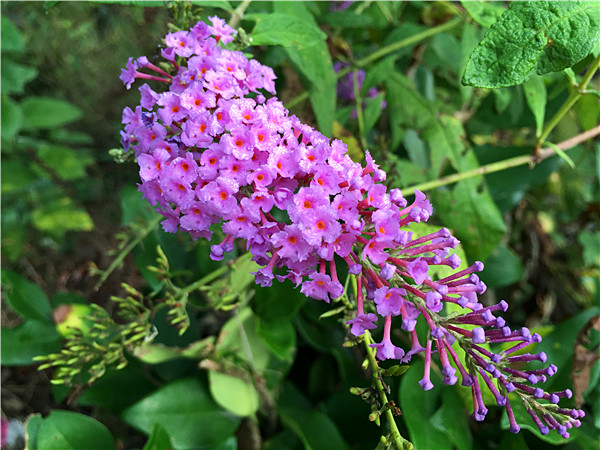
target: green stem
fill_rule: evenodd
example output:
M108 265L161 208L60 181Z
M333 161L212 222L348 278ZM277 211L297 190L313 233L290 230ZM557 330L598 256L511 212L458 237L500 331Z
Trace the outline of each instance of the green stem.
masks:
M539 155L524 155L489 164L472 170L447 176L439 179L426 182L406 188L402 190L404 195L409 195L414 193L417 189L421 191L429 190L454 183L477 176L495 172L526 164L532 164L548 158L555 155L556 151L551 147L540 150ZM600 125L585 132L571 138L556 145L561 150L568 150L583 142L600 134Z
M229 24L232 28L236 28L237 25L243 18L246 10L250 4L252 0L245 0L240 3L236 9L232 12L231 17Z
M106 270L103 272L101 277L94 287L94 291L97 291L115 269L121 265L128 254L154 229L155 229L159 222L165 218L161 214L156 217L147 224L145 228L140 231L137 235L119 254Z
M565 102L549 122L547 122L539 137L536 142L536 149L540 149L551 132L558 124L564 116L575 104L582 96L589 82L600 66L600 53L592 63L579 84L579 85L574 88Z
M180 290L179 294L188 294L209 283L218 278L224 274L230 269L229 265L223 265L223 266L207 275L199 280L191 284Z
M401 40L382 48L368 56L359 60L354 63L354 67L364 67L381 58L400 49L416 43L435 35L449 30L455 27L463 21L462 17L458 17L443 24L416 34L407 38ZM297 96L287 103L288 110L294 107L294 106L308 98L308 93L304 92ZM338 79L349 73L353 69L349 67L342 70L336 74Z
M359 133L359 137L361 145L363 151L366 151L367 145L364 129L364 112L362 108L362 98L358 81L358 71L354 69L353 76L353 91L355 98L355 102L357 114L358 129Z
M383 405L387 405L389 403L380 375L380 369L376 360L376 350L369 345L374 343L374 342L369 331L365 329L364 337L364 341L370 368L371 368L373 375L373 380L377 389L381 401ZM386 408L385 413L392 438L397 450L410 450L414 449L413 444L409 441L403 438L398 428L393 414L390 408Z

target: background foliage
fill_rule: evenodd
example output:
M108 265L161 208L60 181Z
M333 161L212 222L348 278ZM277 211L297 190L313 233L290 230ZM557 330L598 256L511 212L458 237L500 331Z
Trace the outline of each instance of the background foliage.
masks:
M575 88L599 53L597 29L569 21L574 40L561 50L565 29L549 26L546 41L526 40L530 64L518 74L500 70L489 77L483 75L490 55L510 62L507 37L527 30L493 28L496 21L514 24L505 2L357 2L342 10L336 2L222 2L2 3L2 413L27 435L30 448L375 448L382 433L368 418L372 406L348 388L368 386L361 349L344 345L343 304L326 305L307 299L286 282L266 289L253 285L254 264L240 252L220 263L209 260L209 244L159 230L157 216L136 191L137 175L134 164L117 164L108 151L119 146L120 115L123 107L138 102L138 90L125 91L117 76L129 56L154 56L163 34L215 14L229 20L233 15L252 41L246 51L276 70L279 96L294 114L329 136L343 139L357 161L368 148L388 174L388 184L411 194L416 186L431 195L436 224L446 226L460 239L468 261L484 260L488 302L506 297L510 304L507 320L513 327L523 324L545 336L540 347L560 369L546 389L575 388L573 402L588 412L581 429L569 441L541 436L532 427L512 436L499 408L483 423L471 421L469 401L462 390L436 383L436 389L423 393L416 383L422 370L418 359L404 375L385 379L403 415L397 419L402 432L419 448L542 448L558 445L574 448L598 447L600 365L596 363L599 338L600 249L599 204L600 143L590 139L568 150L568 157L553 156L535 164L510 167L505 162L596 128L600 111L597 75L582 93ZM364 82L351 99L336 94L337 80L357 76L364 69ZM72 373L57 365L38 372L35 357L61 351ZM497 164L505 170L461 178L461 174ZM545 136L554 117L571 101L567 111ZM333 62L344 62L348 68L336 74ZM72 385L49 383L74 376ZM458 173L457 184L444 181Z

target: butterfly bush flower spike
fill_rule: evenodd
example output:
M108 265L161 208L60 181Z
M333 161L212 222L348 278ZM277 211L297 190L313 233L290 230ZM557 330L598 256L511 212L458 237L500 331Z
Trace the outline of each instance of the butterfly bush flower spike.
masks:
M380 360L391 359L407 364L417 352L425 356L425 371L419 385L426 390L434 388L430 375L435 353L440 361L445 384L460 383L471 388L474 420L483 420L487 412L481 389L489 389L498 404L507 410L511 432L519 431L507 394L519 397L543 434L553 430L566 437L570 428L579 426L583 411L558 407L559 399L572 396L570 390L550 394L538 386L557 371L553 364L543 369L528 369L528 362L546 363L546 354L524 353L528 346L540 342L541 337L525 328L512 330L499 315L509 307L504 300L493 306L483 306L477 298L487 288L477 275L484 267L479 261L459 271L460 260L452 251L459 243L446 228L418 238L406 228L413 223L427 222L433 209L425 194L417 191L410 205L398 189L389 189L382 183L386 177L367 151L365 167L351 160L342 141L332 141L291 114L275 96L274 70L222 45L232 42L235 31L218 17L210 17L210 24L200 22L190 29L167 34L162 54L171 70L163 70L144 57L128 60L120 78L128 90L138 78L157 86L141 85L141 105L124 109L122 139L125 150L135 152L140 169L139 190L164 218L162 225L166 232L184 231L196 238L211 239L215 225L220 225L225 238L211 246L211 259L219 260L234 249L236 240L244 242L261 268L255 274L257 283L267 287L276 281L291 280L306 296L329 303L345 292L337 276L337 263L343 262L357 281L356 316L346 323L355 337L383 325L383 341L373 344ZM408 351L393 344L391 330L396 327L410 334L412 345ZM343 79L339 92L351 98L353 79ZM454 273L438 280L432 276L438 266ZM414 326L422 320L428 329L427 336L418 336ZM461 312L446 316L442 313L448 305ZM501 343L504 349L496 352L487 349ZM457 349L462 349L465 358L458 357Z

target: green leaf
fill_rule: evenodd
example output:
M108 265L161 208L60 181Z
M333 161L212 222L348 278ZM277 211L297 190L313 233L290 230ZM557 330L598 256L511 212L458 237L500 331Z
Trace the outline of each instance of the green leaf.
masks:
M278 409L282 421L286 428L293 430L301 440L305 449L327 449L325 448L340 450L347 449L348 445L344 440L336 426L328 416L322 412L310 409L310 405L301 392L294 386L290 383L286 383L284 389L279 398L278 405Z
M515 252L501 242L485 261L485 270L479 274L480 278L488 287L495 288L509 285L517 282L521 280L523 275L524 269L520 259Z
M56 410L51 412L49 416L40 422L36 423L32 430L28 427L28 432L32 432L34 427L38 429L34 440L36 445L28 447L32 450L67 450L71 449L76 450L82 449L91 450L103 450L115 448L115 444L114 439L108 429L102 424L93 418L77 413L69 411Z
M23 129L28 131L40 129L47 129L62 126L75 121L81 118L83 113L79 108L66 101L44 97L27 97L21 104L24 116Z
M264 371L267 367L271 358L271 351L257 332L258 320L250 308L244 308L236 310L234 316L226 322L221 331L221 334L217 342L217 349L221 352L237 352L237 357L252 364L254 368L260 371Z
M90 166L95 161L87 153L82 150L74 150L68 147L56 145L42 145L36 149L39 157L45 164L56 172L60 178L67 181L77 179L86 176L86 167Z
M22 35L20 31L7 16L2 15L1 20L1 32L2 52L20 53L24 51L25 47Z
M536 138L541 135L545 117L545 111L547 100L547 94L545 85L541 77L533 77L524 83L523 86L525 97L528 105L534 116L536 125Z
M460 181L451 191L436 192L434 196L435 200L436 210L444 225L455 231L455 235L462 243L466 253L470 260L478 260L485 261L499 243L505 232L505 225L501 214L483 183L482 178L474 179Z
M296 344L296 336L294 327L290 321L271 321L267 322L260 319L258 329L257 331L259 335L277 357L283 360L292 361L295 352Z
M229 1L211 1L200 0L196 1L191 1L191 3L199 6L205 8L211 8L209 7L221 9L228 12L233 12L234 10ZM131 3L138 3L136 1Z
M30 166L19 160L7 159L3 159L0 169L1 169L1 178L0 182L3 195L9 193L26 189L29 185L37 179Z
M571 1L567 2L551 1L520 1L511 3L508 9L490 29L471 56L462 80L463 84L480 87L495 88L520 84L536 74L540 75L550 72L559 71L572 66L584 58L592 51L598 39L600 26L600 18L597 2Z
M236 415L241 417L252 416L258 410L259 404L259 395L252 382L243 380L233 376L211 370L208 373L208 378L210 391L213 398L217 404Z
M578 240L583 249L583 261L586 266L591 267L600 267L600 231L593 232L584 230L579 233Z
M301 10L295 15L277 12L268 14L252 14L245 17L257 22L252 34L252 45L279 45L284 46L290 60L309 83L309 96L317 121L320 131L331 138L335 116L336 88L337 81L328 48L325 41L327 36L318 27L314 21L306 20L306 14L302 14ZM286 8L306 8L303 4L298 3L293 6L281 4Z
M472 448L472 437L465 409L459 395L455 389L444 387L442 395L442 406L435 412L431 418L431 425L438 430L444 433L454 445L455 448L462 449Z
M44 321L32 320L28 320L14 328L8 328L2 327L1 332L1 353L0 357L2 365L11 365L20 366L33 364L33 358L37 356L45 355L59 351L62 337L56 330L55 326Z
M195 379L189 378L175 381L164 386L135 404L123 412L122 417L129 424L148 434L152 432L156 424L160 424L169 435L174 448L187 449L191 448L200 449L212 449L225 442L235 431L239 425L240 419L222 409L212 400L206 386Z
M166 431L160 424L155 424L151 434L145 444L142 450L167 450L173 448L169 434Z
M573 109L577 116L578 121L580 122L584 130L586 131L594 127L599 123L600 115L600 103L598 98L600 93L595 95L590 93L582 96L574 106Z
M380 93L374 98L366 98L366 106L364 109L364 133L367 134L375 125L379 119L381 115L382 111L382 105L384 98L384 93Z
M23 119L23 114L19 105L7 96L2 95L1 102L2 113L1 116L1 136L3 147L3 152L6 151L5 142L9 145L14 139L22 127Z
M35 227L42 231L61 236L67 231L71 230L84 231L89 231L93 229L93 222L90 216L85 210L74 205L70 198L64 196L63 198L39 207L35 209L32 215L32 221Z
M3 94L23 94L25 85L36 77L38 73L35 68L19 64L8 58L3 57L2 62L1 81Z
M575 168L575 164L568 154L555 144L548 141L544 144L550 146L556 153L559 157L563 159L570 167L574 169Z
M417 382L423 377L424 363L418 359L412 366L410 370L402 376L399 394L399 403L403 413L403 417L410 434L410 440L417 449L451 450L453 446L445 433L429 424L432 419L436 410L435 406L441 396L440 386L442 382L434 370L431 374L431 379L436 388L428 391L423 391Z
M288 14L280 13L267 13L263 14L248 14L244 19L257 21L251 35L252 39L252 45L279 45L285 47L289 47L293 46L300 50L315 46L319 41L323 41L327 38L326 34L309 22L299 17Z
M42 289L34 283L15 273L7 270L2 270L1 273L3 290L5 291L5 297L8 303L13 310L22 317L53 324L52 309L48 298Z
M501 2L474 0L465 1L461 0L461 4L472 18L478 23L484 27L488 28L493 25L505 10Z

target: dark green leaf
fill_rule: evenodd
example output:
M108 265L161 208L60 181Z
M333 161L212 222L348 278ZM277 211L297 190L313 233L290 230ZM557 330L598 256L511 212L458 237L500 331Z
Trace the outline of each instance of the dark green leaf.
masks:
M216 403L227 410L240 417L253 416L258 409L259 405L259 395L253 383L230 375L213 371L209 371L208 376L209 386L211 394Z
M296 343L296 337L295 330L291 322L283 320L265 322L267 321L260 320L258 329L257 331L259 335L277 357L284 360L292 361L294 355Z
M484 27L488 28L493 25L505 10L501 2L474 0L467 1L461 1L461 4L475 21Z
M1 165L1 183L2 193L5 194L26 189L36 178L35 174L31 171L31 167L20 160L4 159Z
M165 450L174 449L169 435L163 427L159 424L155 424L155 425L151 433L142 450Z
M82 449L91 450L103 450L115 448L115 444L114 439L107 428L103 424L88 416L69 411L56 410L51 412L49 416L41 421L37 430L37 447L28 447L32 450L78 450Z
M161 388L124 411L123 417L126 422L148 434L152 432L156 424L160 424L168 434L174 447L179 448L212 449L228 440L237 428L240 420L232 414L223 410L213 401L204 384L195 379L180 379Z
M436 410L435 404L441 396L440 384L443 384L433 370L431 380L435 386L433 390L423 391L417 382L423 377L424 363L420 360L416 360L410 370L402 376L399 394L399 402L405 422L410 434L410 440L417 449L434 449L441 450L454 448L452 444L445 433L431 426L430 422Z
M536 137L540 137L544 123L544 122L547 99L546 87L541 77L533 77L524 83L523 86L525 97L528 105L535 118L536 128Z
M11 141L13 141L15 137L21 129L23 120L23 114L21 109L18 104L5 95L2 95L1 104L2 111L1 118L1 135L3 147L3 152L6 151L5 142L9 145Z
M35 68L19 64L13 61L8 58L2 57L2 62L1 81L3 94L23 94L25 85L36 77L38 73Z
M485 261L503 237L505 230L505 225L501 214L483 183L482 179L470 179L459 182L450 192L436 192L434 197L437 212L445 225L454 230L457 237L463 244L466 253L470 260L480 260Z
M600 16L597 2L571 1L567 2L551 1L521 1L511 3L508 10L491 27L471 56L463 77L463 84L480 87L495 88L520 84L536 74L540 75L550 72L559 71L572 66L587 56L595 46L599 36Z
M53 325L52 313L52 309L48 298L41 288L34 283L15 273L7 270L2 270L2 286L5 293L5 297L11 308L21 316L27 319L31 319L48 323Z
M293 430L303 443L306 449L326 449L326 448L342 450L348 448L348 445L343 439L339 431L335 425L327 415L319 411L312 410L301 392L288 382L279 398L278 409L282 420L286 428Z
M442 395L442 406L435 412L431 418L431 425L438 430L446 434L455 447L459 449L465 449L472 448L472 435L469 426L469 422L467 418L467 412L464 407L460 397L455 389L444 387Z
M46 129L50 128L59 127L75 121L82 117L83 113L79 108L65 101L52 98L42 97L27 97L21 104L24 116L23 129L28 130Z
M379 93L375 98L366 98L366 106L364 109L364 133L367 134L375 125L379 119L381 115L382 111L382 105L384 98L383 93Z
M518 256L509 248L505 244L501 243L491 254L485 262L485 269L480 275L481 280L485 282L488 287L495 288L509 285L520 281L523 275L524 268Z
M22 35L18 28L17 28L9 18L2 14L1 21L1 32L2 52L7 52L20 53L24 51L25 47Z
M45 355L56 352L60 350L61 335L56 330L55 326L51 323L34 320L28 320L12 329L6 328L1 328L1 354L0 356L2 365L29 365L33 363L33 358L37 356Z
M485 176L486 181L489 191L498 207L503 214L511 209L522 199L526 191L533 187L544 183L550 175L558 166L559 161L557 157L552 157L543 161L532 168L525 166L516 167L504 170L500 172L489 174ZM475 148L475 150L481 165L487 164L518 156L529 154L531 151L531 147L503 147L487 145Z

